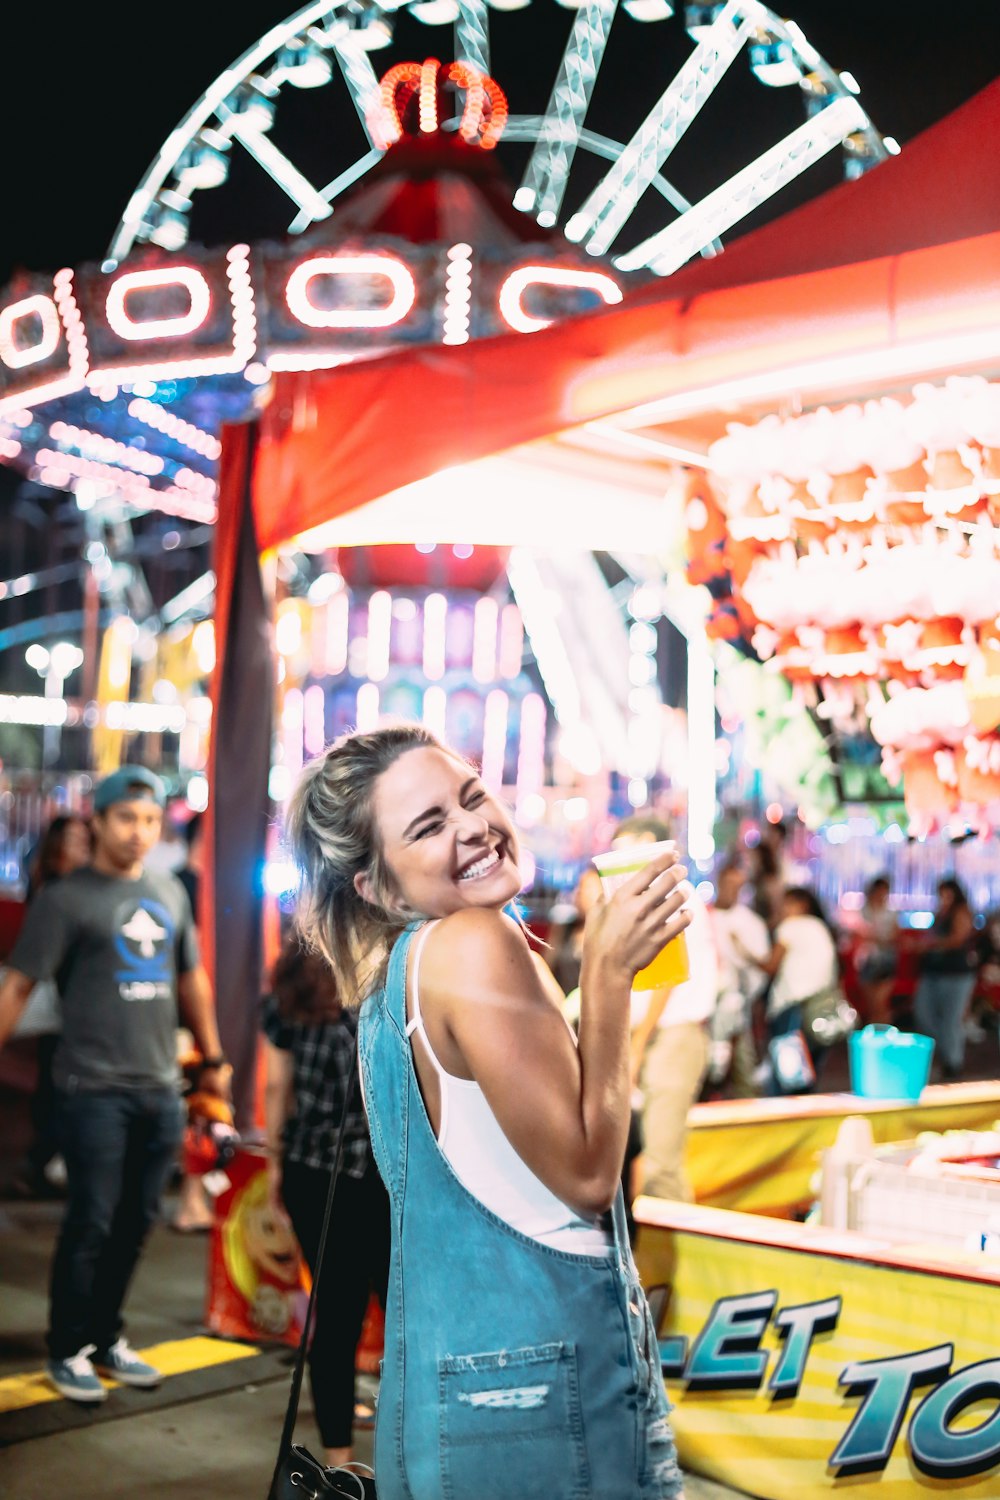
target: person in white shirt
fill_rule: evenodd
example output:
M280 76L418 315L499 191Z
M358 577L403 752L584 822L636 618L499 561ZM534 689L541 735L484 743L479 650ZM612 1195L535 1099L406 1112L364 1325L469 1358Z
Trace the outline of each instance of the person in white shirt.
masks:
M897 974L899 929L897 915L890 905L891 886L886 876L878 876L867 885L862 913L861 938L857 958L857 972L867 1005L867 1019L873 1023L888 1023L891 1019L891 1001Z
M713 1047L717 1045L722 1053L720 1079L728 1073L733 1096L741 1098L754 1097L759 1091L754 1082L757 1058L753 1035L753 1007L767 982L759 964L768 956L771 944L767 925L760 916L740 899L747 882L747 875L741 860L733 858L722 865L718 873L716 899L709 911L719 967L719 995L713 1026Z
M633 1091L641 1116L642 1155L639 1159L639 1185L641 1193L664 1198L690 1200L692 1196L683 1162L689 1109L699 1097L707 1071L709 1056L709 1024L718 996L718 963L708 914L703 902L690 889L684 906L692 917L685 936L688 952L690 979L669 989L650 992L632 991L631 1048ZM671 831L661 819L640 814L620 822L612 840L612 848L669 840Z
M804 1001L836 985L839 979L839 961L833 936L815 893L805 887L791 887L783 894L782 917L775 931L773 945L767 957L756 966L773 977L767 1004L767 1027L769 1040L802 1030ZM813 1067L817 1070L823 1054L811 1049ZM774 1087L777 1092L803 1091L784 1088L778 1082Z

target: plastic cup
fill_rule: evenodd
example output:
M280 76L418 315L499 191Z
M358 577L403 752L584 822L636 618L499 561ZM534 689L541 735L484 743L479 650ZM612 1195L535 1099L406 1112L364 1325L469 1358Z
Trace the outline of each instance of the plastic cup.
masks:
M665 851L676 847L672 841L637 843L594 856L592 861L599 873L605 895L609 895L636 872ZM691 978L685 934L682 932L663 947L650 964L638 972L634 977L633 988L639 992L675 987Z

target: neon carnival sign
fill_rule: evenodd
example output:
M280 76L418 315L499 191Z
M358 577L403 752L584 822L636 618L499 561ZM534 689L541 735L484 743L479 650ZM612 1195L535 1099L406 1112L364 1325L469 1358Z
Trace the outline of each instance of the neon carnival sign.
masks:
M331 240L313 231L303 240L168 252L148 248L108 271L94 265L60 270L55 276L27 275L0 294L0 461L16 462L40 482L58 487L111 486L133 501L209 520L214 514L216 435L225 421L242 420L274 372L323 370L410 344L458 344L506 332L532 333L564 318L622 301L617 277L564 242L494 245L484 233L482 242L416 244L383 234ZM387 73L372 106L372 134L390 150L396 140L435 138L439 151L493 150L507 119L506 97L495 82L466 63L428 61L398 65ZM456 92L465 97L455 131L449 134Z
M542 249L512 268L464 244L440 249L367 244L304 252L238 245L105 273L93 268L61 272L0 306L0 410L25 407L88 386L148 379L245 372L259 385L271 371L321 369L404 342L457 342L507 331L532 332L572 314L619 302L623 293L614 278L603 271L554 263Z

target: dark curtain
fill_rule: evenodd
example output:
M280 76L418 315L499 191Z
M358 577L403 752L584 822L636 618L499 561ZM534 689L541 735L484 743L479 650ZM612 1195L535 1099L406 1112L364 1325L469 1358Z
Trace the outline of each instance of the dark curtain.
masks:
M216 661L212 687L213 709L209 764L210 799L207 812L206 869L201 888L200 923L208 971L213 982L222 1045L234 1069L233 1092L237 1130L245 1131L254 1125L260 1001L263 981L263 869L269 812L268 787L271 747L273 684L271 625L262 577L251 499L251 480L257 436L256 424L224 427L219 488L219 511L214 537Z

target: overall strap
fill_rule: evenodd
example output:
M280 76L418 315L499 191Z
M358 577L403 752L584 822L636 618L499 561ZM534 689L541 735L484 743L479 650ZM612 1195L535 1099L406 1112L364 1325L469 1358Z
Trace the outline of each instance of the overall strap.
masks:
M439 1073L443 1072L431 1048L424 1028L420 1005L419 990L419 972L421 959L426 940L436 921L431 920L426 922L418 937L413 962L410 988L412 1000L412 1014L405 1027L406 1035L411 1036L414 1030L419 1030L424 1040L436 1069Z
M383 994L386 1012L393 1022L400 1034L405 1036L407 1024L406 1007L406 985L407 957L412 939L425 919L418 919L407 926L397 939L391 952Z

